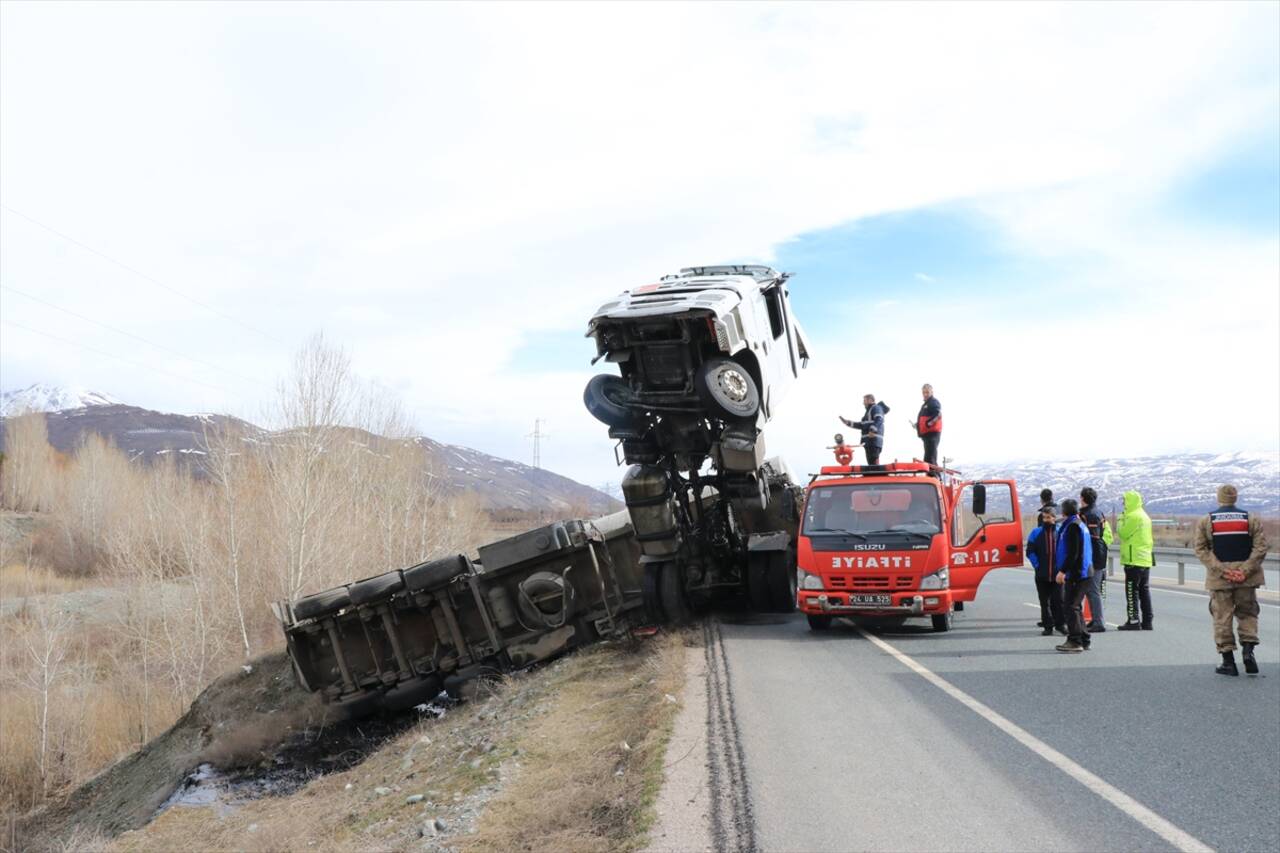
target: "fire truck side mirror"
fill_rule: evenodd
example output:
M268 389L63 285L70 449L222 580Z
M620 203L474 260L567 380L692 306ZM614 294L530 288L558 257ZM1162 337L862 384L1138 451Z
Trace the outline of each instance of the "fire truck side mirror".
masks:
M986 486L982 483L978 483L973 486L971 507L972 513L976 516L981 516L985 514L986 510Z

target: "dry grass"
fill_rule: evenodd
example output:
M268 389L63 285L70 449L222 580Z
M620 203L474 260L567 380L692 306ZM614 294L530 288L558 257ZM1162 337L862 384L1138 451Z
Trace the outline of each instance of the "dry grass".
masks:
M91 581L81 578L76 578L60 575L46 569L19 564L11 564L0 568L0 599L10 599L37 595L58 594L77 591L91 585Z
M172 808L143 829L120 836L111 849L121 851L191 850L296 851L419 849L592 851L637 849L643 842L661 780L662 755L676 708L664 695L678 692L683 675L683 646L679 635L668 635L629 648L616 643L589 648L544 668L510 678L493 688L491 698L457 707L440 720L425 721L390 741L355 768L317 778L289 797L262 798L221 814L210 808ZM420 827L438 816L449 826L440 837L421 838ZM481 809L472 833L465 813ZM410 793L427 797L420 805L405 802ZM377 787L390 788L391 794L377 796Z

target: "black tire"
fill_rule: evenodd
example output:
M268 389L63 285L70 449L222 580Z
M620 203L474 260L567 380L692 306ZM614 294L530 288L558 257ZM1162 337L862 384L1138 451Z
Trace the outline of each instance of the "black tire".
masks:
M683 577L675 560L661 563L659 586L664 619L670 624L681 625L688 623L693 616L684 587Z
M339 587L299 599L293 605L293 613L297 619L308 619L315 618L335 612L351 605L351 600L346 587Z
M965 602L959 601L954 603L953 607L955 612L962 612L964 609Z
M696 389L705 406L719 416L733 420L753 419L760 408L760 394L755 382L742 364L726 358L712 358L702 364L697 373Z
M935 614L931 616L932 625L934 632L946 632L951 630L953 618L951 612L940 614Z
M769 574L768 579L772 609L776 613L793 613L797 606L797 594L796 561L793 548L783 552L772 552L769 562Z
M468 571L467 558L462 555L456 555L423 563L404 570L402 574L406 588L411 591L417 591L443 585Z
M660 589L660 577L663 563L648 563L643 566L642 589L642 598L647 619L652 624L660 624L663 620L662 605Z
M437 696L443 688L442 680L437 675L429 675L407 681L397 685L382 695L382 704L388 711L397 712L406 710L420 704L428 703Z
M747 552L747 589L749 601L752 609L757 612L770 612L772 601L768 579L769 575L769 561L767 552Z
M833 616L824 615L807 614L807 619L809 627L812 631L819 632L830 631L833 621Z
M382 696L381 692L376 691L356 694L330 704L331 712L338 721L346 721L358 719L375 713L381 708Z
M398 571L394 571L353 583L349 588L349 592L351 603L358 606L372 602L382 597L387 596L404 588L404 582L402 574Z
M608 374L601 374L591 378L584 391L584 403L589 412L597 419L611 427L621 427L630 425L636 421L636 414L626 405L634 396L625 380L620 377Z

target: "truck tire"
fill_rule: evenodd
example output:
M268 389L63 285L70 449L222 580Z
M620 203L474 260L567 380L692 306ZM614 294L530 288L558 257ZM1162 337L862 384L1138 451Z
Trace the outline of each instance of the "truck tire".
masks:
M674 561L668 561L661 564L659 587L664 618L669 624L682 625L690 621L692 613L685 591L683 577L678 564Z
M404 585L403 577L399 571L395 571L356 582L349 587L349 592L351 603L357 605L363 605L403 589Z
M402 571L406 588L412 592L440 586L467 572L467 559L460 554L423 563Z
M776 613L792 613L796 608L796 586L795 563L790 549L783 551L760 551L748 553L748 592L752 607L759 612Z
M584 403L589 412L598 420L612 427L626 426L636 421L636 416L626 404L634 398L629 385L620 377L608 374L600 374L590 379L584 391Z
M332 702L330 706L333 714L337 721L349 721L368 716L378 711L381 706L382 694L378 691L360 693Z
M346 587L340 587L301 598L293 604L293 613L297 619L308 619L315 618L335 612L351 605L351 600Z
M760 393L748 370L742 364L726 358L713 358L704 362L698 370L695 386L704 405L715 414L728 419L737 420L754 418L760 408Z
M747 589L749 601L752 609L757 612L770 612L772 602L768 580L769 561L767 552L748 552L747 559Z
M946 632L951 630L952 626L952 615L950 611L942 614L935 614L931 616L932 625L934 632Z
M829 631L832 626L833 617L827 615L807 614L807 619L810 630L817 632Z
M663 620L663 612L660 588L660 579L663 563L650 563L643 566L642 589L642 599L647 619L652 624L660 624Z

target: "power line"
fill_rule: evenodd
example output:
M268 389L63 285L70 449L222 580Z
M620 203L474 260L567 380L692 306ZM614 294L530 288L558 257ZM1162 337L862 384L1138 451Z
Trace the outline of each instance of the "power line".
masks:
M31 332L93 353L165 375L183 382L198 384L235 397L234 392L220 386L176 374L151 365L91 347L76 341L64 338L9 320L0 320L0 325L5 325Z
M227 368L207 362L125 330L120 329L23 291L4 284L0 289L2 291L14 293L82 320L88 322L190 361L213 369L222 371L243 381L250 382L265 387L270 387L267 383L240 374Z
M541 469L541 442L550 436L542 430L543 419L535 419L535 424L533 432L525 436L533 439L533 468L537 469Z
M205 309L225 319L276 343L288 347L292 345L274 336L212 306L195 299L180 291L154 278L83 243L78 240L43 223L5 204L0 203L1 208L20 217L37 226L122 269L135 275L152 284L197 306Z

